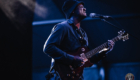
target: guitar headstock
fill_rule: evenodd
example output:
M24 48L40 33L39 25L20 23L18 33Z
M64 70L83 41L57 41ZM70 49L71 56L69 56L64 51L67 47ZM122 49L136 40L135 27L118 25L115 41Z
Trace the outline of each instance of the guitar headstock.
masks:
M129 34L124 31L125 30L120 30L118 33L118 37L120 41L122 39L124 41L129 39Z

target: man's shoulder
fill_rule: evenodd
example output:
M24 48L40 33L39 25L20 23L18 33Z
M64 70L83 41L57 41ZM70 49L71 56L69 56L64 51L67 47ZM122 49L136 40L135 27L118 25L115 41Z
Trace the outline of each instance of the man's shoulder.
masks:
M55 26L68 28L70 27L69 22L68 24L67 20L64 21L59 23L55 25Z
M57 24L58 25L68 25L67 20L64 21Z

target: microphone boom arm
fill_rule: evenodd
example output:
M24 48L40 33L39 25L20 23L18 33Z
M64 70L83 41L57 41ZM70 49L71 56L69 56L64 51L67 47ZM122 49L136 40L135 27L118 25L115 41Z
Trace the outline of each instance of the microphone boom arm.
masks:
M120 30L122 30L122 29L113 24L106 20L104 19L100 19L103 21L107 23ZM140 39L129 33L129 35L138 40L140 40ZM127 32L127 31L126 30L126 32Z

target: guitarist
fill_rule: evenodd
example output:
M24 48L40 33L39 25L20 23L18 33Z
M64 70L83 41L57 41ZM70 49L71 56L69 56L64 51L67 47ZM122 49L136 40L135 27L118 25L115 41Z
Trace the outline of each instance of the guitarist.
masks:
M53 58L52 59L51 67L50 71L48 75L46 75L46 79L49 80L61 80L59 73L52 67L54 66L56 61L62 64L76 66L74 67L79 67L84 64L84 60L80 57L71 55L66 52L72 52L76 51L79 47L83 46L88 47L88 38L86 33L80 26L80 22L87 16L86 12L86 8L84 6L84 2L80 1L72 0L68 0L64 2L62 9L65 15L67 20L58 24L57 24L54 26L50 35L46 41L44 45L44 50L43 48L44 53ZM112 40L109 40L108 43L108 50L103 52L99 54L94 55L89 61L93 63L97 62L103 58L106 54L107 53L113 49L114 43ZM83 79L82 75L79 79L79 80L83 80ZM69 80L69 77L68 79L65 80Z

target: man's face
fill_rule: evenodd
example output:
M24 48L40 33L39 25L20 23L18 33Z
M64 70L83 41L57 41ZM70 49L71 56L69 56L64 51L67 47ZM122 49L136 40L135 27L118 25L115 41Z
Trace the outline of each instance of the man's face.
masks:
M83 4L79 4L76 9L75 11L76 15L84 18L88 15L86 13L86 8L84 8Z

